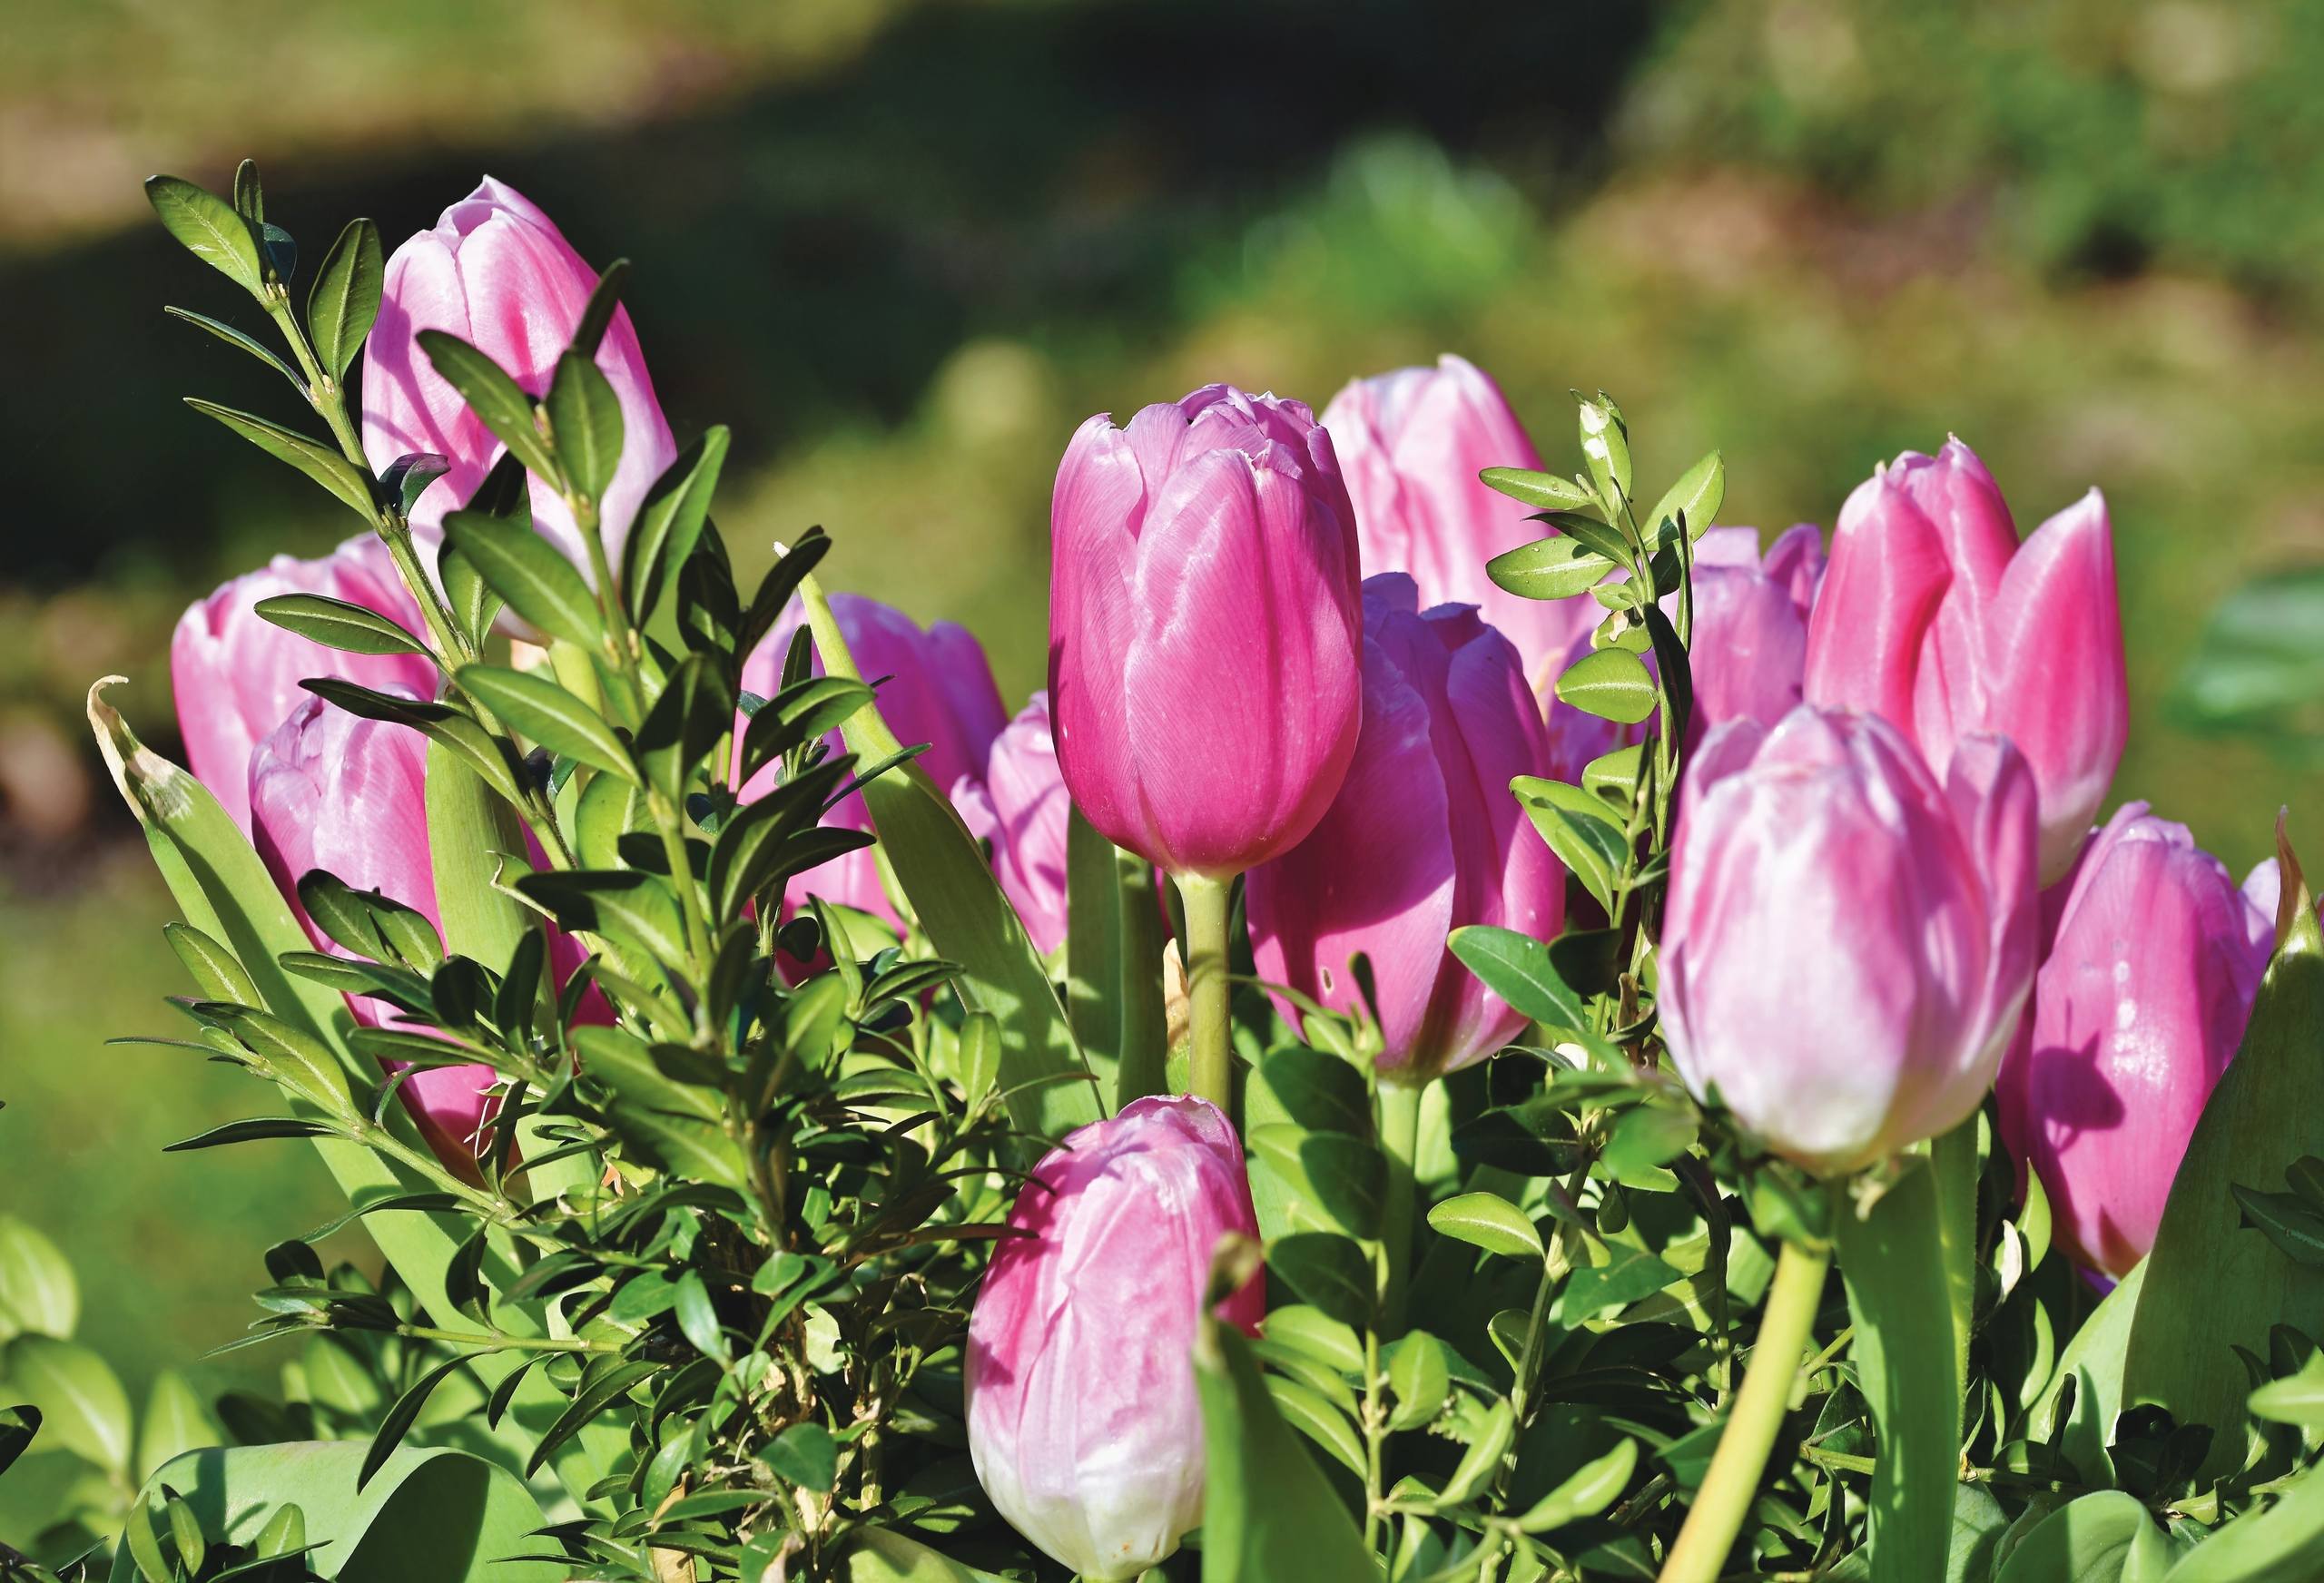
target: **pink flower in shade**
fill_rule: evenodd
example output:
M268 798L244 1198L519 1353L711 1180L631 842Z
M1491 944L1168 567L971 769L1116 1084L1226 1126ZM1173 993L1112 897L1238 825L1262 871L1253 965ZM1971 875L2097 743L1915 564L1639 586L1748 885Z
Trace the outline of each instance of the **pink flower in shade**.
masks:
M831 597L832 609L862 676L876 685L879 709L903 745L930 744L917 761L940 788L983 778L990 752L1009 722L985 654L974 635L954 623L938 622L924 631L908 616L871 598L842 593ZM879 917L901 931L902 924L886 893L872 848L831 860L790 882L786 908L795 908L810 894ZM742 686L763 697L775 694L793 633L804 620L803 608L794 604L744 664ZM872 826L860 793L846 798L824 821L837 827L869 831ZM746 802L772 789L774 771L764 768L742 789ZM829 739L834 752L842 751L837 733Z
M297 706L311 698L298 683L309 677L335 677L376 688L399 688L432 699L438 676L432 661L411 654L364 655L331 649L293 634L255 614L261 599L289 594L321 595L355 604L397 621L416 634L423 630L419 611L379 540L368 535L347 541L326 557L307 562L279 555L264 567L231 581L184 612L170 646L172 681L190 769L247 833L251 827L249 783L251 750Z
M1713 527L1696 543L1693 625L1689 651L1694 704L1689 728L1689 745L1698 745L1710 729L1728 718L1748 717L1771 729L1801 701L1807 624L1826 564L1819 532L1813 524L1798 524L1780 536L1761 558L1757 530L1746 527Z
M1027 705L993 741L980 775L964 773L952 785L951 799L971 833L990 843L995 874L1039 950L1049 954L1063 943L1067 933L1068 850L1070 802L1057 762L1047 692L1036 692Z
M1494 380L1463 359L1445 354L1435 366L1409 368L1352 382L1341 390L1323 414L1354 507L1364 573L1403 572L1413 577L1423 605L1470 603L1517 647L1534 690L1544 693L1560 661L1604 613L1587 594L1558 601L1530 600L1503 591L1485 575L1486 562L1551 532L1531 519L1530 507L1482 484L1478 474L1489 467L1541 469L1541 457Z
M2035 978L2033 1005L2000 1075L2003 1141L2034 1168L2050 1197L2059 1243L2079 1263L2119 1279L2151 1249L2176 1170L2210 1094L2240 1046L2273 943L2274 917L2180 825L2152 816L2142 801L2122 806L2083 853L2074 870L2044 895L2053 937Z
M2084 841L2121 756L2127 732L2127 686L2109 518L2097 490L2042 525L2021 546L2003 495L1974 452L1955 438L1935 457L1907 452L1857 488L1844 506L1832 546L1829 572L1809 627L1805 691L1808 702L1876 711L1906 733L1932 763L1946 762L1957 740L1977 731L2006 734L2025 756L2040 790L2043 879L2062 876Z
M494 359L529 394L543 395L599 280L543 211L515 190L487 176L472 194L445 211L436 227L407 240L387 261L383 305L367 344L363 379L363 445L375 470L411 452L440 454L451 468L424 492L411 512L414 528L431 536L446 513L468 501L504 448L435 369L416 339L421 329L439 329L469 342ZM644 497L677 454L625 307L611 320L595 359L620 399L625 440L615 476L597 505L609 561L617 567L628 527ZM589 576L590 558L570 511L550 486L531 479L532 525Z
M1544 772L1548 738L1515 647L1464 604L1420 611L1413 578L1386 573L1364 582L1364 725L1345 782L1321 821L1300 846L1250 872L1245 887L1257 973L1339 1011L1357 1011L1364 1005L1350 959L1364 952L1373 970L1384 1039L1381 1069L1416 1083L1470 1064L1508 1043L1527 1023L1449 954L1445 940L1454 928L1483 923L1552 939L1563 926L1564 870L1532 831L1508 786L1513 777ZM1278 997L1278 1010L1297 1028L1296 1006Z
M1086 1579L1127 1579L1169 1556L1201 1519L1205 1473L1204 1436L1190 1356L1214 1250L1226 1233L1258 1235L1242 1150L1230 1122L1210 1103L1195 1096L1149 1096L1072 1133L1038 1164L1008 1219L1018 1234L997 1243L972 1313L965 1373L969 1444L977 1476L999 1512L1039 1549ZM1253 1335L1265 1310L1264 1273L1256 1273L1216 1312Z
M1078 429L1060 465L1053 504L1049 687L1059 762L1075 803L1096 830L1176 876L1228 877L1288 850L1310 831L1337 791L1359 733L1361 615L1354 518L1328 438L1303 404L1215 385L1138 412L1124 429L1101 414Z
M1678 1070L1698 1096L1717 1096L1775 1150L1814 1171L1843 1174L1949 1128L1974 1112L1991 1085L2032 981L2037 931L2035 786L2023 759L2004 738L1964 738L1941 787L1908 742L1879 717L1801 705L1771 732L1743 717L1714 729L1686 772L1660 950L1660 1017Z

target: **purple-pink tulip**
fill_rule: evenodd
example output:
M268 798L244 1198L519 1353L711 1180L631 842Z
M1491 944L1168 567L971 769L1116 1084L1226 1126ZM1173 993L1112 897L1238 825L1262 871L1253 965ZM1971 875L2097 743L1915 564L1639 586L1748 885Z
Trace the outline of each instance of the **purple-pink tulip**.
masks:
M2038 934L2036 791L2024 758L2002 737L1963 738L1942 786L1903 735L1876 716L1800 706L1771 732L1745 717L1715 728L1689 766L1682 792L1660 951L1660 1018L1679 1071L1697 1096L1716 1095L1777 1152L1817 1172L1846 1173L1953 1126L1974 1112L1993 1080L2031 984Z
M415 634L422 630L420 614L379 541L369 535L345 542L328 556L308 562L280 555L263 567L231 581L184 612L170 646L172 687L190 770L247 832L251 830L249 782L251 751L297 706L312 696L298 685L303 678L336 677L376 688L400 688L432 698L438 675L431 661L410 654L361 655L325 647L263 619L253 608L261 599L289 594L321 595L355 604L398 621Z
M1772 729L1801 701L1808 623L1826 565L1820 533L1813 524L1798 524L1780 536L1761 558L1757 530L1746 527L1711 528L1696 543L1693 624L1689 647L1693 703L1689 730L1689 745L1699 744L1709 729L1730 718L1748 718Z
M1472 1063L1509 1042L1527 1022L1450 956L1445 939L1456 927L1490 924L1552 939L1563 924L1564 872L1506 790L1512 777L1545 772L1548 736L1515 646L1464 604L1421 611L1413 578L1401 573L1374 575L1364 582L1364 719L1356 752L1336 799L1305 842L1249 873L1245 890L1258 975L1337 1011L1356 1011L1364 1004L1349 961L1364 952L1374 976L1383 1041L1381 1070L1415 1083ZM1295 1003L1278 998L1279 1010L1296 1027L1301 1020Z
M299 880L312 870L325 870L358 890L375 890L421 913L440 929L424 796L427 743L409 727L359 718L310 696L251 754L247 782L257 850L320 951L347 954L305 918L295 893ZM497 1102L491 1091L498 1078L488 1065L423 1068L406 1077L398 1091L438 1157L454 1169L471 1173ZM347 1003L357 1021L369 1027L393 1022L403 1014L385 1002L350 995Z
M2178 1165L2207 1100L2241 1040L2273 943L2274 918L2243 892L2220 860L2197 848L2185 827L2152 816L2142 802L2120 808L2046 900L2056 915L2054 938L2035 978L2033 1008L2000 1074L2003 1140L2038 1174L2051 1202L2056 1237L2070 1255L2089 1268L2120 1278L2151 1249Z
M1059 762L1075 803L1096 830L1177 877L1221 880L1290 849L1312 830L1338 790L1359 733L1361 609L1355 521L1329 438L1303 404L1213 384L1177 402L1146 407L1122 429L1100 414L1077 431L1059 467L1053 504L1049 687Z
M1368 574L1399 571L1412 575L1423 605L1471 603L1519 649L1532 687L1544 693L1571 645L1603 615L1587 595L1557 601L1527 600L1501 589L1484 573L1490 558L1539 539L1544 532L1524 505L1481 483L1480 470L1496 466L1540 469L1540 455L1493 379L1462 358L1445 354L1434 367L1413 367L1352 382L1341 390L1323 414L1354 506L1363 569Z
M1058 765L1047 693L1036 692L1028 704L992 742L980 775L964 773L952 785L951 799L971 833L990 843L995 875L1039 950L1049 954L1063 943L1067 933L1068 851L1070 801Z
M504 448L433 366L415 338L421 329L439 329L468 341L493 359L530 395L546 392L558 359L567 348L598 278L543 211L514 189L487 176L472 194L445 210L436 227L408 239L386 262L383 302L367 345L363 383L363 444L375 470L410 452L445 457L450 470L424 491L411 513L414 528L430 536L447 512L467 502ZM624 433L618 469L596 506L609 559L616 567L630 523L647 491L677 455L626 308L616 309L595 358L620 400ZM569 508L552 487L537 477L530 481L533 526L589 575L590 558Z
M1957 739L1979 731L2006 734L2026 757L2040 789L2043 878L2061 877L2083 842L2121 756L2127 733L2127 686L2109 517L2096 489L2020 542L2003 496L1974 453L1955 438L1935 457L1907 452L1857 488L1844 506L1833 542L1829 571L1809 626L1805 693L1810 703L1875 710L1908 734L1932 763L1945 763Z
M901 742L930 745L917 762L940 787L953 787L964 777L982 779L992 746L1009 721L982 648L972 634L954 623L938 622L923 631L911 618L872 598L838 593L829 602L861 675L876 685L879 709ZM810 894L878 917L900 931L903 926L883 886L872 848L841 855L793 880L786 904L795 908ZM744 664L742 685L747 691L770 698L779 690L782 668L794 633L804 621L803 607L793 605ZM845 799L825 822L858 831L872 828L860 793ZM773 787L774 772L770 766L743 786L742 796L749 801ZM833 752L842 751L837 733L830 738Z
M1169 1556L1203 1515L1205 1440L1190 1355L1216 1245L1227 1233L1258 1235L1242 1150L1230 1122L1209 1102L1192 1096L1149 1096L1073 1133L1038 1164L1008 1219L1017 1234L998 1243L971 1313L965 1373L968 1440L977 1476L999 1512L1039 1549L1085 1579L1128 1579ZM1265 1310L1264 1273L1257 1273L1217 1307L1219 1316L1255 1334Z

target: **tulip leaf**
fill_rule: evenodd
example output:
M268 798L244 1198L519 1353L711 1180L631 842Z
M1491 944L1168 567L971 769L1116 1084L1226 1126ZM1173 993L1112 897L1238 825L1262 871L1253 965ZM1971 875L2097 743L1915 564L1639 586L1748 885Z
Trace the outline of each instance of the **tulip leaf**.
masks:
M446 540L517 615L543 632L589 649L602 646L605 631L597 599L577 568L553 546L526 525L470 510L448 512L443 524Z
M1555 535L1498 555L1486 563L1486 574L1496 585L1513 595L1530 599L1552 600L1574 596L1592 588L1615 569L1616 563L1571 536Z
M1497 926L1473 925L1453 929L1447 941L1454 956L1492 991L1526 1018L1552 1028L1579 1031L1589 1026L1579 998L1556 971L1547 945L1529 936Z
M0 1212L0 1342L23 1332L70 1338L76 1326L81 1306L77 1282L69 1262L51 1239L25 1221Z
M213 418L279 459L285 461L330 491L369 523L376 513L369 477L336 448L259 417L197 398L185 398L187 406Z
M266 287L258 246L251 223L226 201L183 178L159 174L145 182L145 193L165 229L193 254L236 282L262 301Z
M731 440L729 428L716 425L686 448L652 487L637 512L624 546L622 584L633 620L642 624L653 613L672 568L684 565L701 536Z
M369 654L411 654L426 657L429 653L422 643L392 619L361 605L324 595L296 594L269 596L255 603L254 611L268 622L330 648L343 652Z
M1068 873L1067 1003L1073 1034L1095 1070L1111 1077L1113 1105L1117 1109L1137 1098L1165 1091L1167 1035L1161 965L1167 940L1167 919L1157 895L1153 867L1137 855L1118 848L1087 822L1077 807L1068 812Z
M2172 1184L2152 1249L2124 1357L2121 1406L2161 1405L2180 1424L2206 1424L2216 1430L2201 1476L2230 1473L2243 1457L2243 1436L2230 1431L2242 1421L2250 1383L2235 1348L2268 1356L2270 1326L2283 1323L2310 1335L2324 1334L2324 1270L2291 1255L2266 1232L2247 1227L2236 1186L2272 1192L2301 1157L2324 1153L2324 1112L2309 1100L2316 1073L2324 1067L2324 940L2296 860L2279 833L2284 900L2276 954L2263 977L2242 1044L2203 1109Z
M1700 459L1677 480L1659 501L1644 521L1651 543L1659 543L1665 522L1681 526L1689 538L1698 539L1711 525L1723 502L1725 480L1722 456L1716 449Z
M1200 1323L1195 1347L1196 1379L1203 1416L1206 1459L1205 1517L1200 1574L1204 1583L1270 1583L1285 1578L1378 1579L1381 1571L1331 1485L1287 1426L1246 1340L1230 1325L1206 1315Z
M458 685L515 730L551 751L634 781L641 778L627 748L598 713L555 682L537 674L487 664L463 666L458 676Z
M552 484L559 479L556 465L537 420L532 398L488 355L458 338L438 329L421 329L415 339L436 371L458 390L473 412L528 470Z
M2162 1532L2138 1499L2118 1490L2105 1490L2082 1496L2053 1511L2025 1532L1997 1571L1994 1583L2114 1583L2122 1578L2162 1578L2169 1566L2169 1549ZM1944 1555L1941 1545L1935 1561L1941 1567Z
M1459 1195L1430 1207L1427 1217L1430 1226L1442 1234L1509 1257L1540 1259L1545 1255L1543 1241L1530 1217L1498 1194L1480 1191Z
M308 303L308 323L316 356L333 379L342 379L369 336L382 301L384 269L379 232L374 221L362 217L350 221L336 239L317 275Z
M1588 714L1620 723L1633 724L1644 722L1654 711L1658 699L1653 678L1639 657L1617 647L1593 650L1568 667L1556 682L1553 689L1559 700Z
M2298 1583L2324 1574L2324 1475L2313 1464L2286 1482L2268 1505L2254 1507L2210 1535L2201 1545L2179 1558L2164 1576L2164 1583Z
M558 359L545 402L557 457L568 486L599 505L616 471L624 441L624 420L619 398L591 354L568 349Z

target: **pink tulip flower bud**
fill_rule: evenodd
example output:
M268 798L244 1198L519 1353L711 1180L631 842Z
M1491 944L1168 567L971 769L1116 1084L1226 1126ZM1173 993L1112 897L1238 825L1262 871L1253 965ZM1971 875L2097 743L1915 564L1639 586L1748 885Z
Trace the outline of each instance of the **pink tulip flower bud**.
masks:
M1125 430L1100 414L1078 430L1060 465L1053 504L1049 687L1060 765L1075 803L1097 830L1177 877L1227 878L1290 849L1314 828L1338 789L1359 733L1361 607L1354 518L1329 438L1303 404L1216 385L1137 412Z
M1808 619L1825 568L1820 532L1813 524L1798 524L1780 536L1761 558L1757 530L1746 527L1712 527L1697 543L1693 586L1693 625L1689 647L1693 704L1688 733L1690 746L1698 745L1709 730L1728 718L1749 718L1772 730L1801 700Z
M347 601L396 620L416 634L423 630L419 612L379 539L368 535L349 540L326 557L307 562L279 555L264 567L231 581L183 613L170 646L172 682L190 769L248 834L251 828L249 781L252 748L310 695L298 683L308 677L334 677L375 688L399 688L432 699L438 680L433 662L410 654L361 655L326 647L264 620L253 608L260 600L281 595L314 594Z
M1974 453L1955 438L1935 457L1907 452L1856 489L1844 506L1832 545L1830 572L1809 626L1805 693L1808 702L1876 711L1913 739L1931 763L1945 763L1960 737L1981 731L2006 734L2026 757L2040 790L2043 879L2062 877L2083 844L2122 754L2127 733L2127 684L2109 518L2097 491L2047 521L2021 546L2002 494Z
M1068 850L1070 802L1058 765L1047 692L1036 692L1028 704L993 741L980 777L963 773L952 786L951 799L971 833L990 843L995 874L1039 950L1049 954L1063 943L1067 933Z
M1420 611L1413 578L1397 572L1364 581L1364 722L1355 755L1336 799L1305 842L1249 873L1245 889L1258 975L1339 1012L1364 1006L1350 959L1364 953L1374 976L1383 1041L1380 1069L1413 1083L1472 1064L1516 1037L1528 1019L1485 988L1446 949L1452 929L1485 923L1552 939L1563 925L1565 874L1507 789L1513 776L1542 774L1549 758L1548 736L1515 646L1465 604ZM1301 1025L1296 1005L1278 997L1278 1009L1295 1028Z
M2024 759L2004 738L1965 738L1942 788L1906 740L1879 717L1802 705L1770 732L1746 717L1715 728L1686 772L1660 953L1660 1017L1678 1069L1697 1096L1717 1096L1776 1151L1817 1173L1844 1174L1949 1128L1974 1113L1992 1083L2031 983L2037 939L2035 790Z
M1491 376L1459 357L1444 355L1433 368L1415 367L1352 382L1339 392L1324 414L1355 511L1362 566L1368 575L1398 570L1413 575L1423 605L1470 603L1517 647L1533 689L1545 693L1566 653L1604 614L1587 594L1554 602L1525 599L1499 588L1484 572L1490 558L1541 538L1546 531L1524 505L1483 485L1478 474L1489 467L1542 467L1539 453Z
M256 849L319 950L349 955L303 915L296 885L309 871L323 870L357 890L372 890L422 913L441 931L424 799L426 741L409 727L358 718L310 695L251 754L248 783ZM497 1102L491 1092L498 1078L489 1065L428 1067L407 1077L397 1091L438 1157L454 1169L471 1173ZM392 1025L404 1015L386 1001L350 995L347 1002L356 1020L365 1026Z
M1114 1117L1078 1128L1039 1163L1008 1219L1016 1234L998 1243L972 1312L965 1372L968 1435L974 1470L997 1510L1029 1541L1083 1579L1127 1580L1169 1556L1201 1519L1206 1462L1191 1353L1215 1246L1226 1234L1258 1234L1242 1149L1226 1116L1198 1096L1138 1098ZM1255 1335L1265 1308L1264 1273L1256 1273L1217 1308L1218 1315Z
M923 631L910 616L868 597L837 593L830 604L861 674L876 687L879 710L901 742L907 746L926 742L929 750L916 761L940 787L954 787L963 777L983 778L988 754L1009 720L981 645L964 627L940 621ZM793 879L786 895L786 909L802 905L809 894L881 918L901 933L902 923L886 893L872 850L867 848L839 856ZM767 698L779 691L783 666L795 630L804 622L803 607L794 603L743 664L743 689ZM846 798L824 821L832 826L869 831L872 822L860 793ZM751 801L773 787L775 771L769 766L743 785L742 798ZM835 732L828 740L834 753L844 749Z
M467 503L504 448L432 364L416 339L420 330L439 329L469 342L497 362L527 394L543 395L599 280L544 212L511 187L487 176L471 195L445 210L435 229L415 234L386 263L383 302L367 344L363 384L363 444L371 467L380 470L408 453L435 453L446 458L450 469L422 493L410 516L414 528L430 538L446 513ZM624 440L617 469L597 508L609 563L617 567L631 521L649 488L677 456L626 308L618 308L595 359L620 399ZM531 478L532 525L590 577L591 560L570 510L550 486Z
M2119 808L2058 887L2055 937L2036 975L2033 1006L2000 1076L2003 1141L2038 1174L2049 1197L2058 1242L2080 1264L2119 1279L2150 1251L2176 1170L2206 1102L2240 1043L2273 945L2274 916L2240 889L2221 861L2196 847L2186 827L2153 817L2142 801Z

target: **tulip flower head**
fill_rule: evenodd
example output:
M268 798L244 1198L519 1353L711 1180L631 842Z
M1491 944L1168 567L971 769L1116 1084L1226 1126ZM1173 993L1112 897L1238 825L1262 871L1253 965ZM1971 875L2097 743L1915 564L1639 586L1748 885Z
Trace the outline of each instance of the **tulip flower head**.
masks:
M1068 850L1070 802L1058 765L1047 693L1036 692L1028 704L992 742L980 775L964 773L952 784L951 800L972 834L990 843L995 874L1039 951L1052 952L1064 942L1067 928Z
M1715 728L1688 770L1677 829L1660 956L1660 1017L1679 1073L1699 1097L1712 1092L1777 1152L1818 1173L1846 1173L1951 1127L1974 1112L1992 1082L2031 982L2036 939L2034 790L2025 762L2004 738L1965 738L1942 788L1906 740L1879 717L1802 705L1770 732L1746 717Z
M1241 1145L1224 1114L1195 1096L1148 1096L1073 1133L1038 1164L1008 1219L1016 1234L997 1243L971 1314L965 1377L969 1444L977 1476L999 1512L1040 1549L1086 1579L1128 1579L1167 1558L1201 1518L1206 1456L1191 1354L1214 1250L1226 1234L1258 1234ZM1257 1274L1218 1306L1218 1315L1255 1335L1265 1307L1263 1274Z
M2002 493L1973 451L1955 438L1935 457L1908 452L1856 489L1844 506L1833 541L1829 571L1808 630L1805 693L1810 703L1874 710L1906 733L1933 765L1947 762L1956 741L1975 732L2006 734L2027 758L2040 792L2043 880L2061 877L2080 848L2118 764L2127 734L2127 684L2109 518L2097 491L2047 521L2021 546Z
M1177 876L1222 880L1295 846L1324 815L1354 752L1359 727L1361 615L1354 518L1329 438L1303 404L1214 384L1177 402L1147 407L1120 429L1102 414L1079 428L1060 465L1053 504L1049 689L1060 767L1076 804L1098 831Z
M1515 647L1464 604L1420 611L1414 579L1398 572L1365 580L1363 731L1344 782L1321 821L1300 846L1251 872L1245 887L1257 972L1339 1012L1364 1006L1349 961L1360 951L1371 963L1382 1028L1381 1070L1415 1083L1474 1062L1515 1037L1526 1022L1451 956L1445 942L1453 928L1487 923L1552 939L1563 925L1564 872L1507 790L1512 777L1544 773L1549 740ZM1278 1008L1295 1028L1301 1023L1295 1005L1278 998Z

